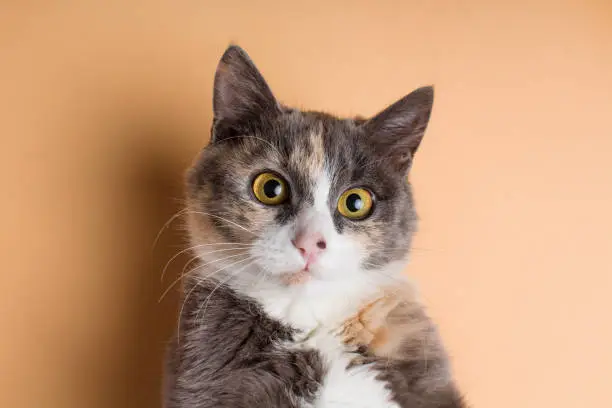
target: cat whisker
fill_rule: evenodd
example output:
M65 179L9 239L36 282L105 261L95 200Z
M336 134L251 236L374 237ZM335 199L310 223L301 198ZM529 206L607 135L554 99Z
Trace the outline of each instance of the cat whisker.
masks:
M240 260L225 266L213 272L202 278L196 280L196 282L187 294L183 300L179 313L177 332L177 337L180 333L181 322L181 318L183 315L183 311L186 304L193 291L199 287L203 283L211 279L210 277L221 271L226 269L238 263L251 259L250 255ZM233 277L236 274L232 274Z
M221 261L229 259L232 259L242 255L243 256L247 256L248 258L252 258L249 254L245 252L246 253L242 253L229 256L205 263L196 267L191 270L190 269L190 273L203 268L208 265ZM204 276L204 280L208 280L213 276L222 271L226 268L222 268L206 274ZM229 264L231 265L227 265L227 267L234 265L235 264ZM241 261L236 262L237 263Z
M226 284L234 277L243 270L247 267L254 263L256 260L252 259L250 262L238 269L233 273L228 276L228 278L223 281L218 283L209 294L204 301L203 307L198 312L196 316L196 321L198 321L201 313L205 313L209 302L213 294L222 286ZM236 262L243 262L244 260ZM251 259L250 257L245 260Z
M151 248L152 253L153 252L160 238L163 233L170 225L175 219L179 217L185 212L189 209L183 208L171 216L164 224L157 233Z
M380 265L369 263L364 262L363 264L366 266L370 266L374 269L369 269L368 272L373 272L378 274L389 279L399 282L404 282L401 278L387 274L378 269L383 267Z
M161 281L163 281L166 271L170 264L178 257L182 254L195 249L209 246L224 245L229 245L242 246L238 249L248 248L253 246L252 244L230 243L210 243L208 244L202 244L196 245L186 248L182 250L177 253L167 262L162 271L161 277ZM222 249L205 253L208 254L215 252L219 252L237 249L235 248Z
M188 268L193 262L198 260L199 258L200 260L199 256L195 255L187 261L183 267L179 276L184 276L185 273Z
M201 256L196 255L191 258L186 262L181 271L179 275L179 281L182 277L186 276L186 272L189 266L195 261L199 260ZM199 268L200 264L189 271L190 272L191 272ZM223 243L218 243L221 244L225 244Z
M377 253L388 254L397 254L402 255L406 254L406 250L404 249L397 248L395 249L386 249L376 250ZM408 249L408 253L410 253L414 251L435 251L435 249L426 248L420 247L411 247Z
M250 290L252 290L259 286L259 284L265 280L270 274L271 273L268 268L263 265L259 265L260 272L258 273L250 287ZM259 257L254 257L255 261L259 259Z
M164 297L168 294L171 289L187 275L208 265L225 260L234 258L239 256L243 256L249 253L245 251L245 252L228 256L223 258L217 259L204 263L193 268L186 273L179 275L170 285L163 293L158 301L158 303L162 301Z
M259 137L251 135L239 135L237 136L233 136L225 138L221 141L225 141L233 139L242 138L249 138L258 140L268 144L272 149L276 150L274 151L280 155L278 156L283 156L276 146L271 143L271 142Z
M252 284L250 289L253 290L264 280L268 277L269 273L269 271L266 267L262 266L259 268L261 269L255 279L256 279L254 283ZM249 310L250 311L253 315L253 311L251 309L251 303L248 304Z
M199 211L188 211L191 213L205 215L222 220L251 234L255 236L257 236L257 234L256 234L245 227L239 224L228 219L211 213Z

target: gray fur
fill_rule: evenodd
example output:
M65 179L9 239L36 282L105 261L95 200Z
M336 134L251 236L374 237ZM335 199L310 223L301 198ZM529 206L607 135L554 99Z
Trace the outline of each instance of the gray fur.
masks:
M166 408L250 408L254 407L285 408L299 407L298 402L312 400L324 374L324 367L318 354L312 350L289 350L279 345L293 339L294 330L267 317L256 303L237 294L225 287L215 290L214 301L206 302L215 286L214 282L198 282L189 279L185 288L186 294L178 337L174 339L169 354L166 387Z
M406 177L429 120L434 91L429 86L413 92L371 119L339 118L324 113L299 111L278 103L266 83L244 51L232 45L222 57L215 79L214 120L210 145L205 148L187 176L187 197L191 238L195 243L222 241L250 244L259 232L271 223L281 224L290 222L303 205L312 204L312 179L306 167L321 153L334 170L330 197L334 197L353 186L365 186L375 193L375 210L366 220L352 221L340 216L331 200L329 204L338 233L359 236L367 242L368 268L375 268L406 257L417 224L411 188ZM288 349L284 344L293 340L294 329L270 318L255 301L223 285L190 275L186 281L179 331L170 351L165 390L166 408L251 407L298 407L314 398L325 374L325 367L317 351ZM422 372L424 361L414 355L414 343L410 343L401 357L381 360L362 350L364 356L380 370L380 376L391 388L396 401L404 408L462 408L461 398L453 385L432 390L424 384ZM272 209L254 201L250 187L254 176L266 168L281 172L283 177L291 182L291 200ZM440 372L447 373L447 357L441 352L427 364L439 365ZM229 220L248 229L248 233L223 220ZM433 332L435 327L425 316L419 322L426 321Z

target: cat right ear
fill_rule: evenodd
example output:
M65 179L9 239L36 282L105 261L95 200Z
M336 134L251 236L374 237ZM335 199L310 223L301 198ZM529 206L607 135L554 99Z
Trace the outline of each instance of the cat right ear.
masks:
M384 157L388 158L389 162L399 171L407 171L421 142L428 124L432 109L434 94L433 86L425 86L414 91L388 107L364 124L370 135L372 143L376 151Z
M239 46L231 45L224 53L218 65L215 76L214 85L213 105L214 119L211 139L213 142L252 132L268 117L280 113L280 106L266 82L246 52Z

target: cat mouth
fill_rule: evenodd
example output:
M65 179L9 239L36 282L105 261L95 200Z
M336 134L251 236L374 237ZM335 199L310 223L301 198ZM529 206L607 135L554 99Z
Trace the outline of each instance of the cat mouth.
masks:
M291 286L303 284L307 283L312 277L312 272L305 268L297 272L285 274L282 278L283 283L287 285L287 286Z

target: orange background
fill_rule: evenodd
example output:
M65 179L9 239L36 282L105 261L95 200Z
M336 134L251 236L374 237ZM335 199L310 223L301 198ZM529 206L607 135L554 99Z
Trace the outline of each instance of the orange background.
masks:
M217 60L230 40L239 43L251 54L279 98L289 104L347 114L371 114L420 85L435 83L437 98L431 124L412 172L422 222L410 271L417 280L452 353L456 375L474 408L612 407L612 299L612 164L612 6L607 1L311 1L307 2L185 1L3 2L0 6L0 116L2 195L0 298L0 406L22 408L158 407L162 350L174 327L178 292L172 291L158 304L158 298L177 276L188 258L178 257L160 283L163 266L183 245L179 222L171 225L152 252L152 241L166 220L181 207L181 174L207 139L210 125L212 80Z

